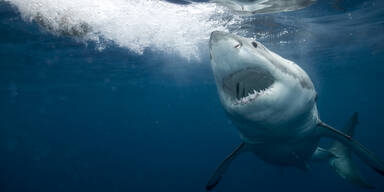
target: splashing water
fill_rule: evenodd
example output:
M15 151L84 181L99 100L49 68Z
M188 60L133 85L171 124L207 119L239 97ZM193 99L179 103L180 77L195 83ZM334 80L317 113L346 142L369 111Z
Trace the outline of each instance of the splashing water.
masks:
M141 54L147 49L169 53L176 53L188 59L199 59L200 55L199 47L202 43L206 43L209 36L212 31L217 30L228 31L224 26L229 24L221 17L226 13L223 9L211 3L194 3L186 5L175 4L159 0L27 0L4 0L16 6L24 19L30 21L34 21L49 31L61 35L69 35L79 39L95 41L101 49L107 44L104 42L112 42L119 46L127 48L134 53Z

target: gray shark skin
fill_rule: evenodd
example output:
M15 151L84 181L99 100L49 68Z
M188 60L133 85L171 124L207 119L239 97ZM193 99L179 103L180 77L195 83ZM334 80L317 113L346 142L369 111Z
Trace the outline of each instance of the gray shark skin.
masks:
M215 31L211 35L209 46L210 46L211 66L215 79L220 100L225 111L239 131L242 142L218 167L206 186L207 191L213 189L218 183L233 160L240 154L247 152L251 152L264 161L273 165L295 167L304 170L308 170L308 163L318 161L327 161L336 172L345 179L361 187L372 188L372 186L365 183L357 170L350 157L353 151L361 160L380 174L384 176L384 166L383 162L363 146L352 138L354 128L358 124L356 112L346 126L344 133L326 124L320 120L316 104L317 96L314 85L306 72L293 62L286 59L267 49L264 45L257 41L224 32ZM317 147L321 137L327 137L335 140L334 145L328 150Z
M211 0L211 2L219 4L227 7L239 14L243 15L258 14L262 14L273 13L293 11L305 8L311 5L317 1L315 0Z

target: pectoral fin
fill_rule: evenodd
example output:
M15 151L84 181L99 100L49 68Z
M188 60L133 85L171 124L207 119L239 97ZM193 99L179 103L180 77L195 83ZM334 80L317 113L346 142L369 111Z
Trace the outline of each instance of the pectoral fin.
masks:
M246 146L247 145L243 142L220 164L212 176L209 180L207 186L206 184L206 189L209 191L213 189L219 182L226 171L230 165L233 160L240 154L245 151Z

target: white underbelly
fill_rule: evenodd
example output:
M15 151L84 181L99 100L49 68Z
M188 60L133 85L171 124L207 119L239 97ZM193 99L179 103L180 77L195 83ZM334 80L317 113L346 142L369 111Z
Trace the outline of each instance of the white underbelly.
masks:
M316 130L318 120L317 111L316 113L312 113L306 116L306 118L286 124L284 123L266 124L234 121L239 131L243 141L248 144L254 146L253 152L258 155L262 159L271 163L283 165L297 165L298 162L304 162L311 157L317 146L319 139L317 135Z
M286 120L284 121L276 119L256 122L248 120L237 118L232 118L232 119L238 130L244 142L249 143L254 143L273 142L277 140L300 140L305 139L308 137L312 137L316 132L316 128L319 121L317 108L315 107L307 113L301 115L294 119Z
M252 124L245 124L235 123L240 133L242 140L247 143L252 143L273 142L277 140L299 140L304 139L307 137L311 137L315 134L317 122L315 121L309 121L302 124L290 124L274 125Z

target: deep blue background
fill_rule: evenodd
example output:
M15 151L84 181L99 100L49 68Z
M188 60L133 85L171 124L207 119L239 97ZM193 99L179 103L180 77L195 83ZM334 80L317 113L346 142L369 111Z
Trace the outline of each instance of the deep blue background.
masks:
M125 49L111 45L101 53L91 41L85 44L70 37L53 35L40 28L37 24L23 21L16 9L0 1L0 191L9 192L98 191L204 191L204 186L216 167L233 149L240 141L237 131L225 115L218 98L207 55L200 61L186 61L180 58L149 51L140 56ZM286 14L294 26L306 23L313 37L310 44L293 46L275 43L272 38L265 42L271 49L301 65L311 75L319 94L318 105L322 120L339 128L355 110L360 113L360 125L357 129L356 138L384 160L383 139L384 95L382 82L384 82L384 20L383 3L368 0L377 4L368 6L360 1L332 1L340 4L342 8L335 8L334 4L322 1L306 11ZM282 171L259 160L250 153L239 157L233 164L218 187L218 191L364 191L343 180L326 164L314 164L309 172L288 168ZM356 159L367 179L377 187L376 191L384 191L383 177L379 176ZM353 21L344 20L349 11L361 10ZM299 17L303 14L308 14L304 20Z

